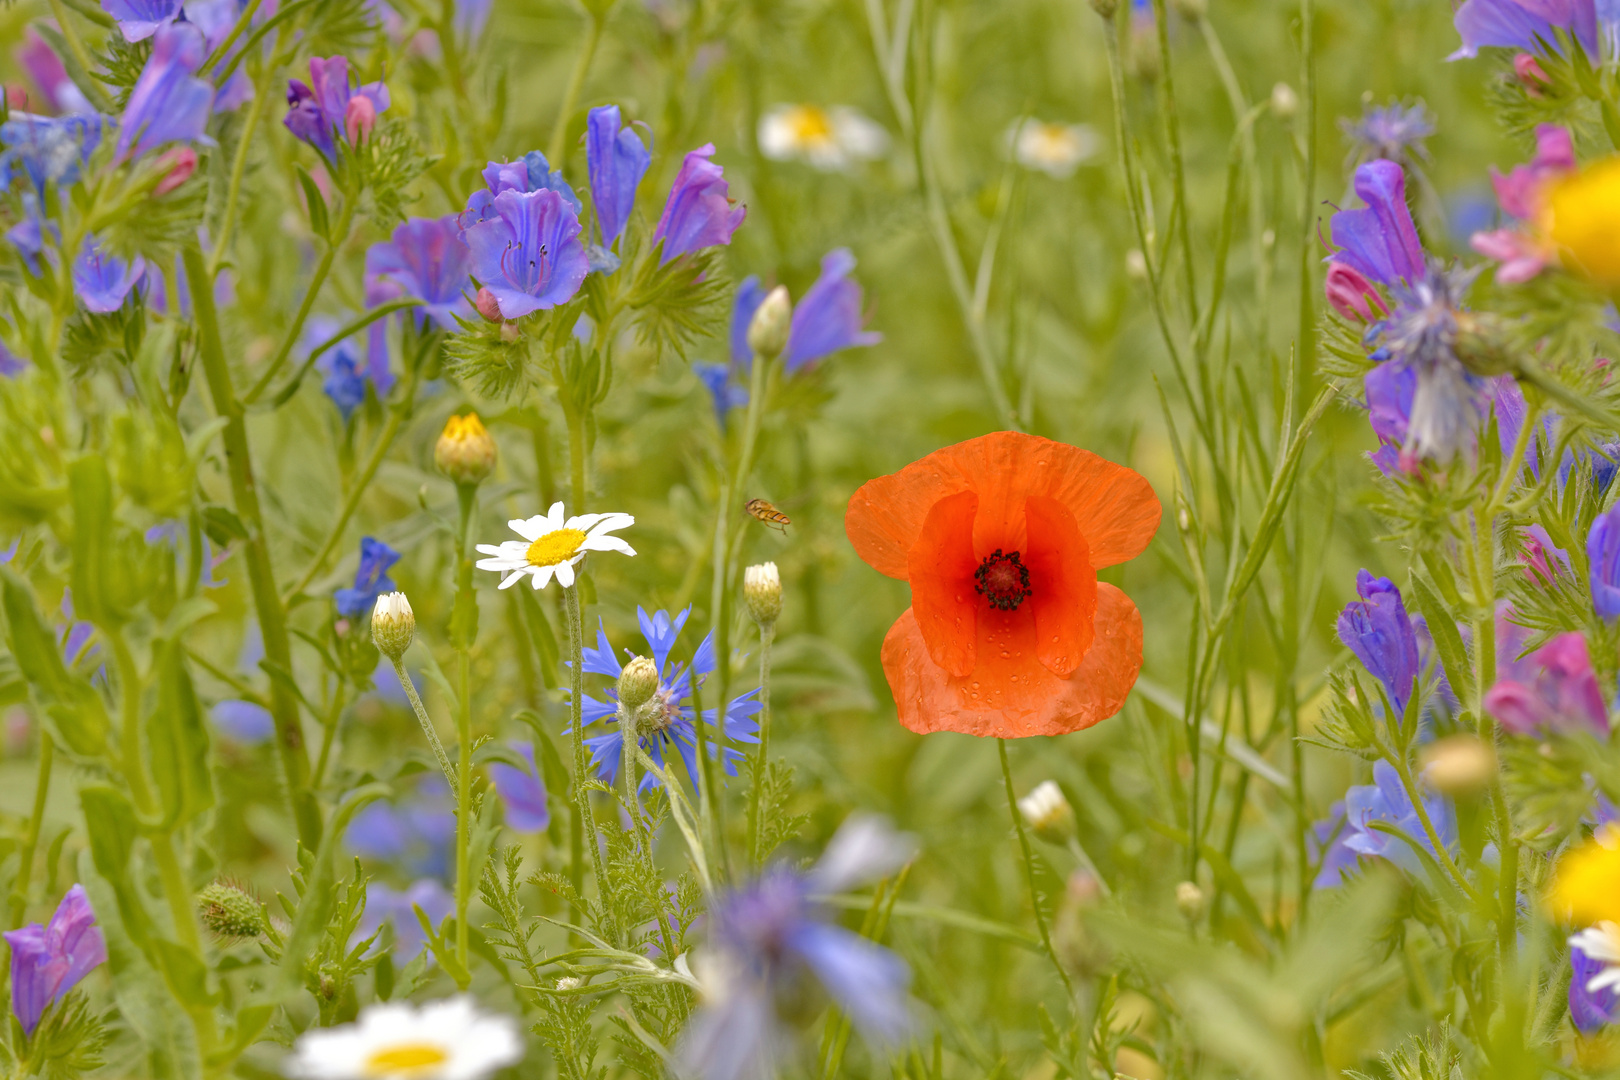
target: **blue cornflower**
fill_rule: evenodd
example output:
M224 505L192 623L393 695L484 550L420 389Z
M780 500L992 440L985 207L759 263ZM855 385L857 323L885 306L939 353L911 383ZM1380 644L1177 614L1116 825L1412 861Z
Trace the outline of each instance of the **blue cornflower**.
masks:
M435 928L455 910L455 900L440 882L432 878L421 878L404 890L396 890L380 882L367 883L365 911L355 937L360 940L372 937L386 922L393 927L393 950L407 961L414 960L426 946L426 937L414 909L420 908Z
M1318 827L1317 838L1331 837L1330 842L1314 885L1320 889L1340 885L1345 872L1355 866L1361 857L1384 858L1414 874L1420 871L1422 865L1410 842L1415 842L1432 855L1437 854L1393 766L1381 760L1374 764L1374 784L1350 787L1343 802L1343 818ZM1442 844L1453 853L1458 849L1458 835L1454 812L1448 799L1436 793L1422 794L1423 806ZM1373 827L1375 822L1392 826L1403 835L1397 836Z
M412 874L445 879L450 872L455 832L455 822L448 785L439 775L427 774L422 779L414 796L397 804L385 801L372 802L353 817L344 835L344 842L353 853L379 861L403 866Z
M1387 578L1375 577L1363 568L1357 575L1357 592L1362 599L1349 603L1338 618L1337 629L1340 639L1383 686L1398 716L1404 714L1416 680L1422 671L1417 637L1398 588Z
M634 206L637 187L650 166L650 154L633 128L621 127L620 111L617 105L597 107L589 113L587 129L587 160L592 197L603 247L611 247L624 230Z
M1487 403L1485 380L1467 371L1454 351L1461 301L1479 268L1445 267L1436 260L1417 278L1391 287L1397 303L1394 311L1375 331L1392 362L1414 373L1416 378L1403 457L1430 458L1445 463L1470 443Z
M395 583L387 576L390 568L400 560L402 554L374 537L365 537L361 539L359 560L353 588L340 588L333 593L334 601L339 614L344 618L357 619L364 615L382 594L395 591Z
M21 112L12 112L8 120L0 126L0 144L7 148L0 155L0 190L9 189L9 178L20 171L28 176L41 195L49 183L70 184L78 181L100 143L106 120L99 113L89 113L58 117L44 117Z
M718 424L722 432L726 431L728 414L731 409L746 406L749 400L749 391L744 387L732 384L733 365L712 362L694 361L691 368L711 397Z
M1354 157L1359 160L1384 158L1409 164L1413 159L1427 159L1428 152L1422 141L1436 131L1434 120L1421 101L1409 106L1395 101L1386 106L1367 105L1360 120L1340 118L1340 127L1352 144Z
M745 1080L772 1075L789 1039L778 1015L776 1004L801 994L806 974L818 981L868 1040L885 1047L904 1039L914 1024L908 989L910 971L895 953L831 922L817 897L839 893L888 875L911 858L913 846L880 819L854 814L833 838L821 859L807 873L779 863L755 880L721 897L712 908L711 962L701 965L706 1003L692 1019L676 1048L676 1075L714 1080Z
M126 41L137 42L149 38L162 27L171 24L181 14L182 0L102 0L102 7L117 23Z
M532 833L544 831L550 823L547 790L536 766L533 745L513 740L509 746L527 760L529 766L525 771L501 762L490 765L490 773L505 811L505 824L515 831Z
M283 123L296 137L312 145L330 161L336 153L335 137L341 133L354 143L369 133L376 117L389 108L391 99L387 86L381 81L355 87L351 87L348 59L340 55L327 58L314 57L310 62L311 84L290 79L287 99L289 108Z
M106 314L119 309L145 271L146 266L144 257L137 255L129 262L104 252L94 236L86 236L79 252L72 265L72 278L75 292L89 311Z
M672 186L669 197L653 236L653 244L662 243L660 265L681 255L714 246L729 245L733 234L746 218L746 206L732 206L722 168L710 161L716 149L711 142L687 154Z
M693 679L700 685L717 668L712 632L703 639L689 666L669 661L669 655L690 613L690 606L673 618L661 610L651 615L638 607L638 620L661 681L651 701L640 709L639 723L647 729L640 742L649 757L663 767L670 743L680 752L694 785L699 782L700 769L696 753L696 717L690 702ZM727 704L722 730L725 737L742 742L757 742L757 725L751 718L762 709L755 689ZM616 726L609 733L585 739L598 777L609 784L616 782L622 761L623 731ZM583 649L583 671L618 678L623 670L599 625L598 647ZM583 724L589 725L599 721L617 725L618 698L616 689L609 689L606 701L587 696L582 699ZM735 775L740 753L728 747L719 750L727 775ZM642 776L640 790L645 791L661 782L649 771ZM717 724L717 709L705 709L702 719L712 727ZM714 736L710 737L711 754L715 753Z
M832 353L847 348L873 345L883 340L880 334L862 330L862 289L847 277L857 264L854 256L846 249L835 249L822 259L821 272L817 280L794 307L789 337L784 356L784 368L790 373Z
M194 76L208 52L204 34L192 24L180 22L163 26L155 33L153 51L132 90L121 121L116 157L139 156L166 143L203 139L216 92L210 83Z

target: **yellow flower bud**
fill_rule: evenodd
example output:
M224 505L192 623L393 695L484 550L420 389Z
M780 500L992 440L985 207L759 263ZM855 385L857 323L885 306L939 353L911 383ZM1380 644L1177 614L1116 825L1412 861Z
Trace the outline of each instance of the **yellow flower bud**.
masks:
M434 459L439 470L458 484L476 485L488 477L494 468L497 452L495 443L474 412L463 416L451 416L435 446Z
M1542 227L1547 236L1559 249L1566 267L1605 285L1620 285L1620 154L1602 160L1551 186L1544 205Z

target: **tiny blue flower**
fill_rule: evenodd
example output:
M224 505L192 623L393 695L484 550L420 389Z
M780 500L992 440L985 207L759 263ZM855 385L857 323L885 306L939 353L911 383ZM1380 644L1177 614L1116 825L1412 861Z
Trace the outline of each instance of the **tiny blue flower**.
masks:
M746 406L749 400L749 391L744 387L732 384L732 365L711 362L697 361L692 364L692 370L710 394L717 421L722 432L726 431L728 414L731 409Z
M87 235L72 267L72 277L75 291L89 311L106 314L119 309L145 270L145 259L138 255L128 262L103 252L97 239Z
M1345 873L1356 865L1361 857L1383 858L1414 874L1421 871L1422 863L1412 846L1413 841L1433 856L1437 853L1394 767L1381 760L1374 764L1374 784L1352 787L1345 793L1343 824L1316 832L1318 837L1331 836L1330 844L1314 884L1318 889L1340 885ZM1442 844L1454 855L1459 844L1455 815L1448 799L1436 793L1422 794L1424 809ZM1392 826L1402 835L1398 836L1374 827L1374 822Z
M1404 714L1413 690L1414 681L1422 672L1417 638L1398 589L1389 579L1375 577L1364 569L1358 572L1357 591L1362 599L1349 604L1340 615L1337 626L1339 638L1383 686L1397 714Z

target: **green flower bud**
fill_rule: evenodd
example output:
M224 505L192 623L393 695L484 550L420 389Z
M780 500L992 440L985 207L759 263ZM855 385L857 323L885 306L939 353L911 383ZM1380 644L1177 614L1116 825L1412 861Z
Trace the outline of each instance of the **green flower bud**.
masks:
M780 614L782 605L782 586L777 566L773 561L746 568L744 582L745 598L753 618L763 627L773 626Z
M262 904L241 887L228 881L220 880L210 884L198 893L196 899L200 920L213 933L226 938L249 938L262 936L266 929L266 917Z
M415 623L414 614L404 592L391 592L378 598L373 611L371 625L373 642L383 654L396 661L403 655L414 639Z
M655 662L646 657L636 656L631 659L622 670L618 683L619 700L625 708L633 712L652 699L660 686L660 675Z
M792 306L788 290L783 286L777 286L764 299L754 313L747 332L749 348L762 358L774 358L786 348L791 327Z

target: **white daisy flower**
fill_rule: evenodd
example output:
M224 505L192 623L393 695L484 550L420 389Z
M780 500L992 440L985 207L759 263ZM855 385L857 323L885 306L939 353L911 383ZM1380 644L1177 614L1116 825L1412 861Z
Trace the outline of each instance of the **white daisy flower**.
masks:
M1078 166L1093 156L1098 146L1097 136L1090 127L1026 119L1015 122L1009 130L1008 135L1015 159L1026 168L1042 171L1055 178L1063 179L1072 175Z
M558 502L544 515L509 521L509 525L523 540L505 542L499 545L477 545L478 552L491 556L476 563L477 568L506 574L499 587L506 589L525 575L533 575L533 587L537 590L547 586L554 575L564 588L574 586L575 568L590 551L616 551L633 557L636 553L623 539L609 534L634 524L634 517L623 513L587 514L564 519L564 503Z
M1587 992L1595 993L1607 988L1620 988L1620 924L1610 921L1602 921L1597 926L1588 928L1570 937L1569 944L1580 949L1588 958L1605 964L1604 969L1587 982Z
M826 109L806 104L773 106L761 119L758 134L760 148L766 157L775 160L800 160L825 171L842 171L861 161L876 159L887 153L890 135L884 128L853 108L838 106Z
M477 1080L523 1058L523 1043L516 1025L509 1017L481 1013L469 997L459 996L416 1007L408 1003L379 1003L362 1010L356 1023L308 1031L300 1037L283 1071L301 1080Z

